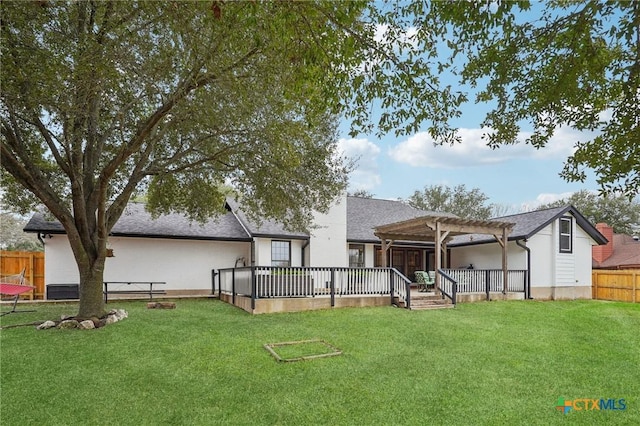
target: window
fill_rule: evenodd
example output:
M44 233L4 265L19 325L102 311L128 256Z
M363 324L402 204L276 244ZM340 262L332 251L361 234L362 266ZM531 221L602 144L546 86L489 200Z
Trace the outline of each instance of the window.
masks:
M272 241L271 250L271 262L272 266L288 267L291 266L291 249L289 241Z
M569 217L562 217L559 221L560 226L559 237L559 249L561 253L572 253L572 219Z
M364 245L358 244L349 244L349 268L360 268L364 267Z

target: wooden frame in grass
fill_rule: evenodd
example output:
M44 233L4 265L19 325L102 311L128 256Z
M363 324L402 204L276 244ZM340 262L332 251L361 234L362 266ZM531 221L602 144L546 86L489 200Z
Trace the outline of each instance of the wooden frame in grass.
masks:
M262 346L279 362L291 362L316 359L337 356L342 354L342 351L336 347L321 339L310 339L312 340L307 340L284 342L265 344ZM311 344L322 347L327 349L327 352L308 355L303 355L283 356L276 351L276 348L280 348L288 346L301 345L309 345ZM301 349L300 353L304 353Z

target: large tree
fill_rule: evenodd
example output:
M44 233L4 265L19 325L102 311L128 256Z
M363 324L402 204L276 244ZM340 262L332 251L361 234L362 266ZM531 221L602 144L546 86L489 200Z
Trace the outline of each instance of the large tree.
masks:
M425 186L422 191L416 191L405 201L411 206L422 210L451 213L463 218L472 219L489 219L493 211L493 205L487 204L488 196L482 192L479 188L467 189L466 185L462 184L454 187L453 188L445 185L437 185Z
M434 106L458 104L455 95L435 91L438 77L430 72L427 62L406 50L413 42L398 36L403 26L388 27L382 41L376 38L376 15L368 2L154 2L85 1L45 2L1 2L2 64L0 106L2 181L5 201L25 211L40 202L64 227L80 272L80 317L100 316L103 312L102 285L108 235L131 197L144 192L149 210L157 214L176 210L202 221L222 207L225 185L232 185L250 213L281 220L296 230L308 224L313 210L324 210L345 186L347 169L335 153L337 113L352 119L355 129L368 129L373 99L382 99L386 110L399 112L379 122L381 131L404 127L408 131L439 109L433 133L451 134L447 122L454 110Z
M591 191L583 190L573 193L568 197L546 204L539 206L538 209L542 209L562 206L570 204L577 208L584 216L594 224L602 222L612 226L615 232L633 235L637 231L640 226L640 201L638 198L631 200L624 196L609 194L611 195L599 195Z

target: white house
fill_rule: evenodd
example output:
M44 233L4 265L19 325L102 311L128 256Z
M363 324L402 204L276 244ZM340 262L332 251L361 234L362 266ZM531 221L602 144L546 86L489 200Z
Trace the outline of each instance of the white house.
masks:
M168 294L211 294L213 284L213 272L220 269L245 266L326 267L375 267L383 265L380 239L373 234L376 227L428 215L450 217L454 215L419 210L397 201L351 197L343 197L325 214L316 216L314 229L310 232L289 232L280 224L269 220L257 225L247 218L235 202L228 201L225 214L204 224L192 223L179 214L170 214L154 219L146 212L142 204L131 203L110 234L108 245L115 255L106 260L104 281L163 281ZM498 220L515 224L508 240L508 265L510 269L527 270L530 277L531 297L546 299L573 298L591 298L591 246L605 243L606 239L572 206L504 217ZM45 284L79 283L79 275L64 231L59 223L45 220L41 214L35 214L24 231L38 233L45 245ZM447 268L499 269L502 259L500 246L491 235L462 235L448 241ZM387 263L411 279L415 270L434 270L434 246L433 242L404 241L393 244L387 254Z
M560 299L591 298L591 252L594 245L605 244L607 240L601 233L572 206L567 206L502 217L500 221L511 222L515 225L509 237L508 250L508 261L509 269L526 269L530 275L530 296L536 299ZM484 235L466 235L456 237L448 244L451 249L451 266L455 268L473 264L475 268L482 269L500 268L500 248L493 238Z

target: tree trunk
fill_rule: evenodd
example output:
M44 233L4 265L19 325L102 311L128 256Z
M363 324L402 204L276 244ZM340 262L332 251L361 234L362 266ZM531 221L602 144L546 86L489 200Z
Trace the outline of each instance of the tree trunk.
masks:
M103 257L90 261L78 262L80 277L79 295L80 297L78 317L85 319L93 317L102 317L105 313L105 305L103 295L103 284L104 266L105 258Z

